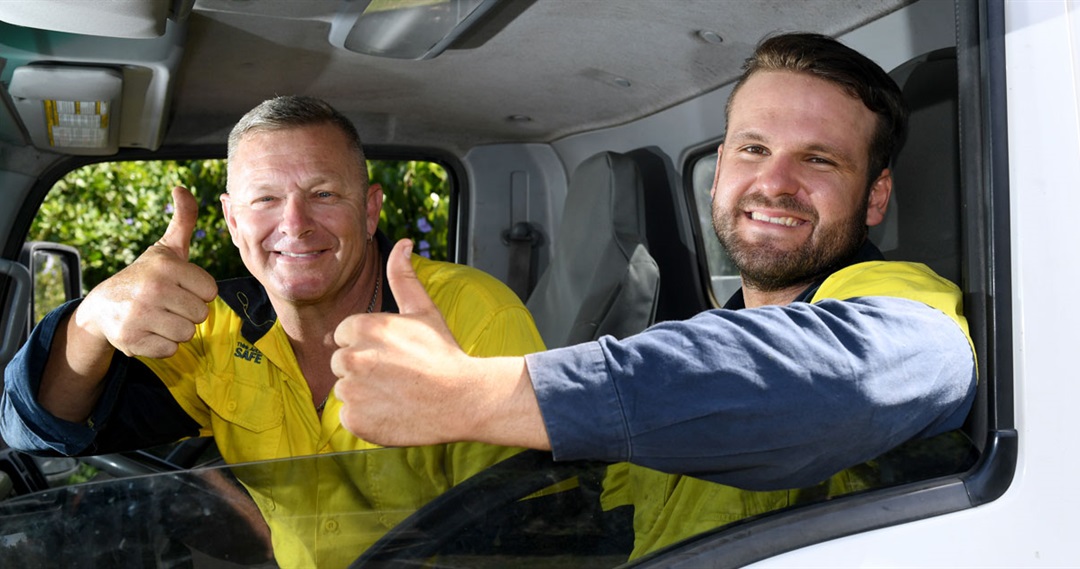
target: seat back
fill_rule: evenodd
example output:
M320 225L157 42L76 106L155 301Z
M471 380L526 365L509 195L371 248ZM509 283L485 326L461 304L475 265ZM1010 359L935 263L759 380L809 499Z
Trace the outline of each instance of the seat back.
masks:
M886 222L871 230L871 237L889 259L925 263L941 276L959 285L965 293L965 304L975 300L976 305L966 304L964 309L977 347L986 345L979 340L986 315L971 293L971 284L964 282L964 205L960 172L960 118L958 64L955 48L945 48L925 54L899 66L890 73L900 86L911 111L908 137L894 164L894 187ZM981 451L988 442L988 377L979 379L975 401L962 433ZM936 459L949 460L948 450L935 449ZM945 448L950 448L950 433L930 440L940 439ZM931 456L926 450L917 450L919 461ZM901 452L894 457L907 460L912 457ZM981 365L980 375L988 371ZM965 449L956 449L954 453L964 453Z
M929 53L896 68L891 74L900 86L911 111L907 140L893 165L894 187L886 222L871 229L871 238L889 259L925 263L942 276L958 284L961 277L961 232L957 64L954 49L948 48Z
M560 226L553 240L552 260L539 279L526 304L532 313L543 340L551 348L579 343L610 335L620 338L639 332L653 322L659 291L659 268L648 251L645 233L643 185L638 168L632 159L622 154L604 152L588 158L572 174Z

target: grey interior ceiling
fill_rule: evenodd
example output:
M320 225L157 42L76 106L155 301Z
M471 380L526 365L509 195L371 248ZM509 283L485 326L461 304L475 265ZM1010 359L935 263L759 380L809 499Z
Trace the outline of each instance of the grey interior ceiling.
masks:
M728 83L754 45L765 34L779 30L809 30L834 35L899 8L909 0L540 0L508 0L451 49L433 59L416 61L371 57L335 47L328 40L332 21L344 4L339 0L199 0L179 18L184 31L180 68L175 76L164 144L220 143L239 116L260 101L276 94L307 94L324 98L356 120L366 144L432 146L458 153L476 144L506 141L552 141L579 131L620 124L652 113ZM716 33L723 41L713 44L699 37L702 30ZM510 120L519 115L530 120Z

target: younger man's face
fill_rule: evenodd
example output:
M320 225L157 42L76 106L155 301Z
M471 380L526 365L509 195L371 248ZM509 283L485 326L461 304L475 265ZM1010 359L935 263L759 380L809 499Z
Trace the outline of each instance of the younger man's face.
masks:
M886 169L867 186L870 142L878 119L862 102L834 84L807 74L782 71L766 71L753 74L740 88L731 104L726 138L720 149L712 193L714 230L741 272L744 286L769 292L805 285L830 270L837 263L854 253L865 239L867 227L882 222L891 189L891 174Z

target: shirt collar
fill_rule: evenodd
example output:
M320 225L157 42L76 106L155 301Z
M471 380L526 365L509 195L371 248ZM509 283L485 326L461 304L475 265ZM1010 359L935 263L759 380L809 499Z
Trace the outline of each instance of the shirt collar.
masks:
M885 260L884 254L869 240L865 240L860 248L844 262L839 264L831 271L810 284L792 302L809 302L825 280L835 272L843 268L863 262ZM723 309L736 310L745 308L745 302L741 286L728 300L724 305Z

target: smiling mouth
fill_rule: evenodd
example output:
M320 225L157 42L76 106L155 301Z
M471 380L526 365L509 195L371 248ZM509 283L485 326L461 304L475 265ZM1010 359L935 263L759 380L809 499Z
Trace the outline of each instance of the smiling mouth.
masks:
M297 253L282 251L277 251L278 254L284 257L301 259L306 258L312 258L320 255L323 251L319 251L304 253Z
M771 217L756 211L750 213L750 218L756 221L760 221L772 224L790 227L795 227L803 224L805 221L792 217Z

